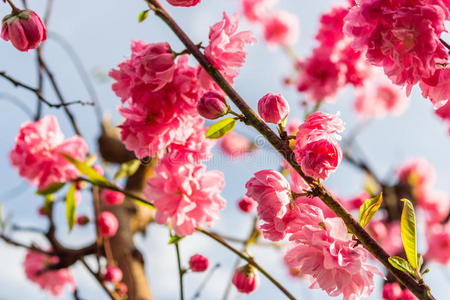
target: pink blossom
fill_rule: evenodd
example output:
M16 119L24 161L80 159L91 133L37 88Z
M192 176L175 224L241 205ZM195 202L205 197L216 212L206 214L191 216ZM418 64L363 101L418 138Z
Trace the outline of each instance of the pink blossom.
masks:
M256 271L252 266L248 264L244 266L236 269L233 275L232 282L239 292L249 294L254 291L259 287L260 281L259 275Z
M397 169L397 173L400 180L403 184L409 186L428 187L433 185L436 181L436 173L434 168L426 159L422 158L412 158L404 163Z
M423 97L428 98L437 106L441 101L450 100L450 67L445 69L436 71L432 78L425 80L420 81L420 89L421 87Z
M54 296L60 296L63 292L66 285L73 291L75 288L75 282L68 269L46 270L47 266L55 264L59 262L59 258L55 256L50 256L32 251L28 251L25 258L23 265L27 278L31 281L39 285L42 290L47 290Z
M441 33L445 31L444 21L449 15L449 10L441 0L432 1L435 5L431 5L429 0L405 1L393 1L361 0L359 5L352 8L345 19L344 32L353 39L353 48L360 51L366 51L366 57L374 65L383 67L386 74L395 84L408 85L408 93L413 85L419 81L433 76L438 67L437 62L448 59L448 54L445 48L439 40Z
M237 158L253 150L255 146L245 137L239 134L231 132L226 135L220 140L220 147L223 152L227 155L233 158Z
M255 209L258 203L251 198L245 195L244 197L239 200L237 204L240 210L245 213L252 213Z
M431 188L427 188L420 194L421 196L418 200L419 207L425 210L426 218L429 224L441 222L443 220L449 215L450 211L450 198L445 192L436 190Z
M188 7L197 5L202 0L167 0L167 2L174 6L181 6Z
M14 147L9 154L12 165L18 170L20 176L26 179L31 183L37 185L40 190L47 189L52 183L65 182L77 178L80 174L77 168L60 154L65 153L78 160L83 161L88 151L88 147L85 141L79 135L65 140L63 134L60 129L56 118L52 115L48 115L38 121L34 122L27 122L22 125L16 138Z
M203 272L207 269L209 265L209 261L208 258L199 254L195 254L189 259L189 263L190 269L194 272Z
M401 231L400 222L397 221L388 223L386 220L381 220L377 221L371 221L368 225L368 230L372 236L383 248L387 253L391 255L395 255L399 253L403 248L403 244L401 238Z
M123 274L120 268L113 266L108 266L105 273L103 276L103 280L114 283L120 282L122 280L123 276Z
M402 293L401 299L404 300L419 300L410 290L406 289L404 289Z
M370 198L370 195L365 191L363 191L361 192L355 196L345 201L344 204L348 210L358 210L366 199Z
M293 118L289 118L289 119L286 125L286 129L289 135L295 135L297 132L299 126L303 123L301 120Z
M344 5L340 4L339 5L335 5L327 12L323 14L320 18L320 23L318 32L316 36L316 40L320 42L321 46L324 47L335 48L336 44L345 38L343 30L344 22L344 17L348 14L349 8Z
M302 61L298 76L297 87L298 91L306 93L309 100L316 102L325 100L333 102L337 93L341 90L345 84L346 79L345 75L346 69L343 64L338 63L338 57L334 55L331 49L324 47L320 47L313 50L312 56Z
M241 0L243 14L246 19L251 22L263 21L267 15L268 15L270 10L273 8L277 1L278 0Z
M294 234L290 238L291 242L285 256L286 263L291 267L296 267L300 268L303 274L310 275L309 280L312 282L310 288L319 288L324 290L331 296L336 296L343 294L343 300L351 300L369 296L372 292L374 288L373 275L379 273L375 267L366 264L367 256L366 250L360 246L356 246L356 242L352 240L342 219L338 218L327 218L320 224L311 223L303 226Z
M124 201L125 197L125 196L123 193L107 189L103 189L101 193L101 197L104 202L108 205L116 205L120 204Z
M22 10L22 11L5 16L2 21L1 38L6 41L10 40L14 47L20 51L29 51L27 50L38 48L41 42L45 41L47 37L47 30L45 25L39 16L34 11L28 10Z
M238 17L238 13L233 14L231 20L225 11L223 14L223 20L217 23L210 28L209 37L209 44L205 49L204 54L208 59L221 73L230 84L233 84L235 78L238 74L238 68L244 64L246 56L246 52L244 50L245 45L254 43L256 40L250 31L245 31L237 32L239 23ZM213 81L204 69L200 69L199 73L200 82L203 88L210 90L215 88Z
M406 108L408 104L408 100L403 90L397 86L393 85L387 78L382 78L385 76L381 74L377 77L373 76L371 80L366 80L364 87L357 90L357 96L354 105L357 114L363 117L383 117L388 114L397 115L401 114Z
M382 294L383 299L388 300L398 300L402 295L402 289L398 283L396 282L392 282L394 283L388 283L384 284Z
M277 11L272 13L266 17L262 20L264 36L265 40L269 45L276 46L287 46L295 44L298 38L299 32L299 21L297 16L286 11Z
M107 211L103 211L105 212L100 213L97 220L100 233L102 237L107 238L111 237L115 235L119 227L119 223L116 217L113 213Z
M282 220L287 211L287 205L293 201L289 182L280 173L273 170L263 170L254 174L254 175L246 184L247 192L247 196L253 199L258 203L257 210L259 218L267 224L260 227L262 229L264 237L274 240L281 240L284 236L284 224Z
M221 93L214 91L208 91L202 96L197 104L197 110L200 115L205 118L213 120L221 117L227 114L230 110L230 108L226 102L225 98Z
M286 119L289 113L290 109L289 104L281 94L268 93L258 101L258 112L261 117L265 122L277 124L281 123L285 119Z
M200 165L186 164L173 164L167 158L163 158L155 170L155 177L148 179L148 185L144 192L148 200L153 202L156 208L156 222L159 224L165 224L169 222L177 235L181 236L193 234L196 227L212 226L214 221L219 218L219 213L225 206L225 201L220 195L224 185L224 178L222 173L218 171L205 171L205 167Z

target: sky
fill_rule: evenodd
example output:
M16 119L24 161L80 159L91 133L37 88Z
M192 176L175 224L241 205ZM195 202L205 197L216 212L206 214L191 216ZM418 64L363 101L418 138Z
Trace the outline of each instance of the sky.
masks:
M142 40L148 43L168 41L175 51L183 50L182 45L162 21L150 13L146 21L139 24L136 17L146 8L144 1L95 0L56 1L48 30L64 37L81 59L95 85L103 111L110 114L114 122L120 123L121 119L116 110L120 99L110 90L111 83L104 75L129 55L130 40ZM434 115L429 101L422 98L416 88L411 95L409 107L403 115L370 121L356 140L375 171L381 178L391 178L396 166L410 157L424 157L434 165L438 176L437 187L450 194L450 138L446 126ZM10 166L8 155L21 124L29 119L26 113L16 106L1 99L5 93L13 95L34 111L36 103L34 95L16 88L0 77L0 126L3 130L0 136L0 202L16 224L46 227L45 221L35 215L42 201L34 192L34 188L22 180ZM263 146L256 154L239 160L232 160L224 156L216 148L214 157L208 164L208 169L218 169L225 173L226 185L222 195L227 199L227 206L214 228L217 232L245 239L251 226L251 217L242 214L236 208L236 202L245 192L245 183L256 171L278 167L281 159L254 131L239 124L236 130ZM269 92L283 94L290 103L292 117L301 117L304 113L299 104L302 97L282 84L282 78L292 72L291 61L281 49L271 49L265 45L258 28L243 21L240 28L253 30L259 42L246 48L248 52L247 61L236 81L235 88L254 109L258 99ZM136 236L135 240L146 260L146 269L155 299L176 299L178 295L177 270L174 246L167 245L168 233L166 226L151 225L146 237ZM236 257L218 244L196 234L183 240L180 244L184 264L194 253L201 253L209 257L211 264L221 263L202 293L200 299L220 299L230 276ZM200 5L190 8L175 8L162 1L174 18L195 42L207 41L209 27L220 20L224 10L230 14L239 10L238 0L203 0ZM21 265L26 252L0 242L0 299L52 299L36 286L26 280ZM88 95L73 64L59 44L50 37L45 44L44 55L66 98L71 100L88 99ZM280 0L279 7L297 15L300 19L301 29L299 40L294 47L299 56L307 56L315 44L313 40L321 13L325 12L335 1L326 0L310 1ZM291 278L282 262L282 254L272 248L255 247L250 250L258 262L300 299L327 299L325 293L319 290L309 290L307 282ZM0 70L32 85L36 85L35 52L20 53L8 43L0 40ZM343 162L338 169L324 184L343 197L354 195L362 189L362 173ZM322 110L333 113L340 111L347 128L344 136L362 124L352 111L353 94L350 89L345 89L334 104L325 104ZM65 222L63 205L58 205L58 236L67 245L84 245L93 240L93 227L76 228L69 234ZM99 131L92 107L72 106L82 133L93 151ZM107 299L106 295L80 265L74 265L72 271L83 299ZM431 272L425 277L437 299L446 299L450 278L450 270L432 264ZM262 277L260 288L250 295L241 295L239 299L284 299L283 295L268 281ZM207 273L185 275L186 298L190 299ZM67 138L74 134L66 117L61 111L45 107L43 113L56 115ZM30 6L42 16L46 0L29 0ZM44 246L44 242L34 235L16 234L17 239L26 242L34 241ZM90 213L90 199L84 194L85 198L79 209L80 213ZM0 1L0 16L9 13L7 6ZM50 100L57 101L47 85L44 90ZM370 299L380 299L380 290L376 289ZM67 292L60 299L72 299L71 293ZM423 235L418 249L425 249Z

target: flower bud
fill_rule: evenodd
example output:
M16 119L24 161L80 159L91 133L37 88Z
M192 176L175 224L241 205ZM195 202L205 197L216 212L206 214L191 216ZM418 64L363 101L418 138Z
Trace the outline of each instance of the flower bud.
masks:
M197 104L197 110L199 114L203 117L207 119L212 119L210 120L216 119L225 115L229 112L230 109L223 95L215 91L209 91L204 94L201 98Z
M123 276L121 269L117 267L113 266L108 266L105 273L103 276L103 280L105 281L112 282L114 283L119 282L122 280Z
M126 295L128 291L128 289L127 285L123 282L120 282L116 284L115 289L117 292L123 295Z
M119 225L118 221L114 214L106 211L101 213L98 217L98 225L100 233L102 237L111 237L115 235L118 229Z
M39 16L33 10L23 10L21 11L12 13L3 18L2 22L1 37L6 41L11 41L14 47L21 51L29 51L27 50L38 48L41 42L47 39L47 29Z
M245 213L252 213L255 209L258 203L251 198L247 196L245 196L238 202L238 206L241 211Z
M90 219L86 215L82 215L77 217L77 223L79 226L83 226L89 223Z
M258 103L258 112L262 119L266 122L271 123L278 124L284 120L288 116L290 109L289 105L285 99L283 98L281 94L275 94L269 93L261 98Z
M108 205L116 205L120 204L124 201L125 197L125 196L123 193L107 189L103 189L101 193L101 197L104 202Z
M201 0L168 0L168 3L174 6L182 6L186 7L193 6L197 5Z
M236 287L239 292L249 294L258 288L260 283L260 279L258 273L256 273L254 269L251 265L248 264L244 266L236 269L232 278L232 282Z
M383 286L382 297L383 299L388 300L395 300L401 297L402 295L402 290L399 284L395 282L393 283L387 283Z
M203 256L199 254L195 254L190 258L189 263L190 269L194 272L201 272L205 271L208 267L209 266L209 262L208 258Z

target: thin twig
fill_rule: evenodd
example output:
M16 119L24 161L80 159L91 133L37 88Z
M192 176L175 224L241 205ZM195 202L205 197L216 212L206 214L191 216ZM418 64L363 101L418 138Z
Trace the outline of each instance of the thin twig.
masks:
M15 241L3 234L0 234L0 239L11 245L23 248L36 252L50 256L54 254L53 253L43 250L33 245L26 245L22 243Z
M349 231L353 233L367 250L375 256L399 281L416 295L419 299L426 300L434 299L428 286L424 284L419 284L412 276L393 267L388 261L389 255L335 198L321 183L313 178L306 176L297 162L294 153L290 147L288 142L279 138L274 131L273 132L248 105L227 81L216 67L211 63L173 19L170 15L163 7L158 0L146 0L150 9L168 25L203 68L221 88L246 117L248 124L252 126L269 141L272 145L294 169L308 184L311 187L313 195L318 197L338 216L344 221Z
M212 276L215 272L221 266L220 263L216 263L211 269L206 276L204 280L200 285L197 290L194 294L191 299L194 300L200 297L202 291L206 286L209 281L212 277Z
M108 294L111 299L116 300L120 300L122 299L118 293L114 291L109 290L108 288L103 281L101 277L96 274L87 263L84 259L80 259L81 262L89 272L98 282L106 293Z
M177 241L174 245L176 253L177 263L179 277L180 295L180 299L183 300L184 300L184 292L183 277L185 273L185 271L182 266L181 260L179 243ZM173 235L170 230L170 233L171 238Z
M442 44L449 50L450 50L450 46L447 42L440 38L441 39L439 39Z

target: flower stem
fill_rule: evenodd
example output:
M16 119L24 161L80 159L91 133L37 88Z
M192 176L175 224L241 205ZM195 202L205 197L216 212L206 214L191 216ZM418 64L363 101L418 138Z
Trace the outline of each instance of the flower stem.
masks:
M312 178L305 175L295 159L295 155L287 143L278 137L259 117L248 105L226 80L219 71L210 62L173 19L167 11L162 6L158 0L146 0L150 8L159 17L168 25L204 69L221 88L241 111L247 119L249 125L253 127L269 141L272 145L294 169L298 174L302 176L311 188L314 193L338 216L343 219L347 227L361 242L366 249L371 253L393 274L395 278L415 294L420 300L428 300L435 299L431 294L430 289L427 285L418 283L412 276L393 267L388 261L389 255L351 215L332 195L323 185Z
M13 4L11 0L7 0L8 4L11 6L12 10L12 14L14 15L20 13L21 10L19 9Z

